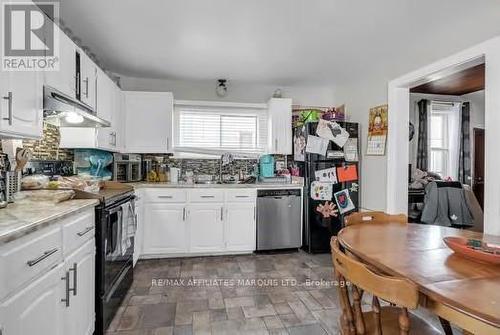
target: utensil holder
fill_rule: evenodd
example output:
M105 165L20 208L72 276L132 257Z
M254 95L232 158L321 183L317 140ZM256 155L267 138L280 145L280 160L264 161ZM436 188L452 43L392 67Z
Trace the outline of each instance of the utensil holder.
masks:
M21 172L8 171L6 174L5 183L6 189L7 201L10 203L14 202L14 195L21 190L21 180L22 176Z

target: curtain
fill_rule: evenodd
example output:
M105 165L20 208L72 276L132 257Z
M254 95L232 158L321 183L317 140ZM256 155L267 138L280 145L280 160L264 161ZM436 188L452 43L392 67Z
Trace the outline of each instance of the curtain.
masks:
M459 145L460 143L459 158L458 181L465 184L471 185L471 168L470 127L470 102L466 102L462 104L461 118L460 137Z
M417 154L417 158L416 167L421 170L428 171L428 108L429 104L428 100L422 99L417 103L418 109L418 137Z

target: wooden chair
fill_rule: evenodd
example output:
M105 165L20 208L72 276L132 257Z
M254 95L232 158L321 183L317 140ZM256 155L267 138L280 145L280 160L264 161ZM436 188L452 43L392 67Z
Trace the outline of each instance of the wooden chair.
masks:
M372 212L356 212L349 215L345 218L345 226L349 226L354 224L367 223L395 222L405 224L409 221L405 214L399 214L393 215L389 214L379 211L374 211Z
M334 237L331 242L332 257L335 270L335 276L339 283L338 288L339 296L342 312L340 319L341 335L359 335L363 334L386 335L406 335L410 334L427 335L441 334L441 333L423 320L409 313L407 309L416 309L418 305L418 291L416 285L407 279L403 278L390 277L375 273L362 263L348 256L340 250L338 240ZM372 310L364 313L361 307L361 295L365 291L373 295ZM379 298L394 305L381 307ZM349 295L349 287L351 292ZM352 304L350 298L352 296Z

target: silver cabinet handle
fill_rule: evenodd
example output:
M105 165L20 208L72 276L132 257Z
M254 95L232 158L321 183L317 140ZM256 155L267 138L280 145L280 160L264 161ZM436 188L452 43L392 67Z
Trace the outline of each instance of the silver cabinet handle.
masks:
M169 143L169 139L167 136L166 141L166 145L168 151L170 147Z
M249 198L249 196L237 195L236 198Z
M216 196L210 195L203 195L199 197L203 198L213 198Z
M183 221L187 220L186 219L186 208L183 208Z
M256 206L254 206L254 222L256 219Z
M89 226L91 227L88 227L82 231L81 231L76 234L80 237L84 236L86 234L95 228L93 226Z
M88 98L89 96L89 79L87 76L85 80L83 80L85 83L85 97Z
M164 196L161 195L159 196L158 197L158 198L163 199L164 198L165 199L169 199L174 198L172 196L168 196L162 195Z
M9 125L12 125L13 123L13 94L12 92L8 92L7 96L3 97L4 100L8 100L8 117L2 119L8 121Z
M275 138L275 151L279 150L278 149L278 140L279 139Z
M223 207L221 207L221 213L220 220L223 221Z
M73 272L73 288L69 288L69 284L68 287L68 292L73 292L73 296L76 296L77 294L77 263L74 263L72 268L69 269L68 274L69 276L69 272ZM68 281L69 283L69 278Z
M46 251L40 256L35 259L27 261L27 265L31 267L37 264L50 256L58 251L58 248L56 248Z
M64 277L63 277L60 279L65 281L65 298L60 300L62 301L60 302L65 302L66 307L69 307L70 305L70 293L69 276L69 272L67 271Z

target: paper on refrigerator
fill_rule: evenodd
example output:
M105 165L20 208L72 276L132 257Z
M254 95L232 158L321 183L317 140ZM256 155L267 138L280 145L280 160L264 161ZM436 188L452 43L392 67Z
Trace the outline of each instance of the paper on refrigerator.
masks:
M312 153L319 154L325 156L328 147L329 141L326 139L319 137L311 135L308 135L307 139L306 152L308 153Z

